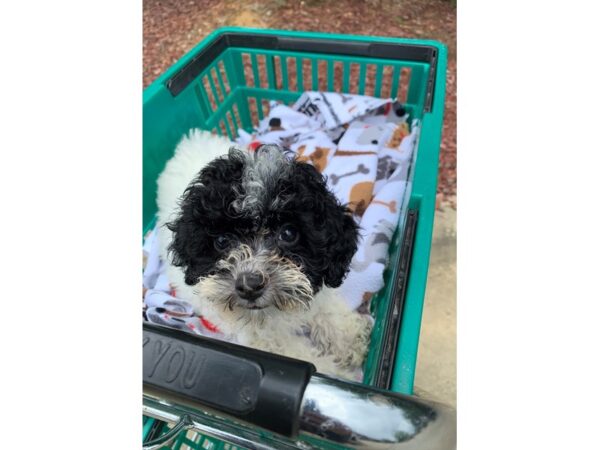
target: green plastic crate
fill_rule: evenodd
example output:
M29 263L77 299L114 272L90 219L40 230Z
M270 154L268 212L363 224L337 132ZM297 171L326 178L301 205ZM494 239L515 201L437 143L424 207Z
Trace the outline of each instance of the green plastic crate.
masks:
M376 318L365 369L364 383L375 386L377 368L385 351L383 344L389 330L389 302L397 295L404 295L396 351L392 358L390 391L408 394L412 393L433 226L439 153L444 105L447 48L436 41L238 28L221 28L210 35L184 56L146 89L143 96L143 230L153 227L156 210L156 180L182 136L192 128L210 130L235 140L238 127L250 132L257 121L268 114L268 100L278 100L290 105L306 90L334 91L397 98L404 103L411 117L421 120L421 131L411 170L412 188L401 201L408 201L408 209L418 213L405 291L396 282L405 263L400 261L406 218L401 218L390 246L390 266L384 275L386 285L372 300L372 312Z

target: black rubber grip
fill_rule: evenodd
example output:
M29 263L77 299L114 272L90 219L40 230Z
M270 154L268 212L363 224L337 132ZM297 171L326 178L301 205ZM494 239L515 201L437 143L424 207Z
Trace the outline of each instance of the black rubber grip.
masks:
M266 429L293 438L298 432L300 407L306 386L315 369L312 364L213 339L197 336L181 331L152 324L143 323L143 384L178 397L205 405Z

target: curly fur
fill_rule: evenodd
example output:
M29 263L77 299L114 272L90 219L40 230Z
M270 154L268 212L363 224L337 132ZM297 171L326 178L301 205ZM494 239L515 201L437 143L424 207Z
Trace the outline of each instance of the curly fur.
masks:
M350 369L361 365L368 343L371 321L348 309L334 288L340 285L348 272L350 262L357 248L358 228L349 211L328 189L322 176L310 165L291 158L275 146L262 146L253 154L234 148L224 140L203 132L194 131L179 144L175 154L158 181L159 233L163 258L169 261L168 274L179 295L191 302L200 313L241 344L312 361L321 371L347 376ZM251 302L237 296L234 284L239 274L248 271L259 273L267 282L262 296ZM297 241L289 244L277 240L278 234L284 225L299 230ZM219 236L227 236L232 245L224 251L215 242Z
M193 285L202 277L210 274L221 255L214 247L214 239L221 234L229 234L241 239L248 236L253 238L258 231L273 234L282 224L291 224L302 231L300 240L291 248L279 249L281 255L302 267L312 286L315 294L324 284L330 287L339 287L348 271L351 259L357 248L358 231L357 226L348 209L340 204L334 195L328 190L322 177L313 166L299 161L273 156L273 146L269 146L268 152L259 150L255 157L234 148L229 149L228 154L214 160L204 167L184 192L180 205L180 215L166 225L173 233L173 240L170 246L173 264L184 269L186 284ZM275 148L278 154L282 155L281 151Z
M241 272L259 272L269 282L263 296L255 302L259 306L266 306L273 305L280 310L292 309L300 305L307 309L312 298L312 288L308 280L302 273L301 269L287 259L266 250L259 245L256 252L250 245L242 244L228 254L226 258L220 260L215 264L216 273L200 279L197 290L202 293L207 300L225 305L231 310L234 308L235 294L234 283Z

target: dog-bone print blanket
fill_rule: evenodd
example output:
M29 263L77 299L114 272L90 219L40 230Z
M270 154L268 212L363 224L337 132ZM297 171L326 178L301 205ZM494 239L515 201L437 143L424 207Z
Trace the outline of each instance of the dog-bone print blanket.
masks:
M388 247L399 219L406 211L406 198L410 191L408 177L413 151L419 131L418 123L414 120L409 130L406 114L400 104L364 96L329 93L307 92L292 107L272 102L270 114L262 121L252 135L240 130L238 144L252 146L262 143L275 143L290 148L300 159L312 164L327 177L329 187L343 203L348 203L361 227L362 238L346 279L340 288L344 298L352 309L368 314L371 298L383 285L383 272L387 263ZM160 259L155 229L144 238L144 318L149 321L203 335L219 338L224 337L215 326L204 318L195 314L190 304L177 298L170 286ZM362 375L357 373L356 379L360 380Z
M410 188L408 177L419 130L419 124L415 119L409 127L407 114L402 105L389 99L379 99L367 96L318 92L305 92L292 107L275 101L270 104L270 113L260 122L253 135L239 129L238 144L246 146L274 143L291 149L299 159L310 163L327 177L327 184L343 203L348 204L361 228L361 240L346 279L340 288L344 298L351 308L368 314L371 297L383 287L383 273L388 261L388 248L399 219L405 216Z
M166 274L166 266L161 259L156 229L154 228L145 236L143 248L143 310L144 320L154 323L210 337L220 338L224 337L214 325L202 317L194 313L192 305L186 301L177 298L176 293L172 289Z

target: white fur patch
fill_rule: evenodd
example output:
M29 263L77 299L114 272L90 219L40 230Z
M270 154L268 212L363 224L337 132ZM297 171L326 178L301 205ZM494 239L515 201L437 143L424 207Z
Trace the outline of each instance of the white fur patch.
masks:
M235 290L235 282L239 275L245 272L260 273L264 279L268 280L262 296L255 301L255 305L261 307L274 307L280 310L307 309L312 298L312 287L309 280L302 272L300 268L288 260L264 248L258 243L254 249L244 244L233 249L227 257L217 262L216 267L219 273L201 279L196 288L200 296L214 303L221 304L232 310L239 309L239 316L254 317L254 312L238 305L246 302L237 297Z
M195 129L184 136L177 146L173 157L168 161L164 170L159 177L157 182L158 186L157 196L158 214L158 227L161 257L164 261L168 260L167 246L171 241L172 232L164 225L176 218L179 213L179 200L188 186L195 178L201 169L216 158L227 154L233 144L225 138L213 135L206 131Z

